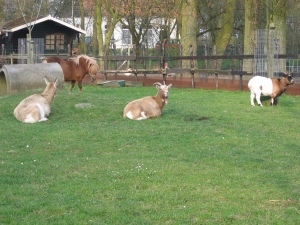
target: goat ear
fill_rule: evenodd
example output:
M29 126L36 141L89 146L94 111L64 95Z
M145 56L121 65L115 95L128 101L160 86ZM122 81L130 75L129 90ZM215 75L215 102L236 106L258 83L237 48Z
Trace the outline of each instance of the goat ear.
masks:
M58 78L56 78L54 84L56 88L58 84Z
M169 84L168 87L168 89L172 87L172 84Z

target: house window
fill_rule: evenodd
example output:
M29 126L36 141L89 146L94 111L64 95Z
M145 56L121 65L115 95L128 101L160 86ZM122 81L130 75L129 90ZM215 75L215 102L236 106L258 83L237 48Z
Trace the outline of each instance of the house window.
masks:
M46 35L46 45L45 43L46 50L53 50L57 49L62 50L64 49L64 40L65 38L63 34L54 34L50 35Z
M132 43L131 40L131 35L128 29L123 29L123 33L122 44L126 45L127 44L131 44Z
M150 30L147 30L147 32L145 36L145 42L148 46L152 46L154 43L152 30L148 29Z

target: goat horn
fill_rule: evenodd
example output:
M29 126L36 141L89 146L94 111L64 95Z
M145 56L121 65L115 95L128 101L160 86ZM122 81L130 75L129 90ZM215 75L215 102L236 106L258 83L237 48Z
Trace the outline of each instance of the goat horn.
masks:
M156 82L152 85L157 85L162 86L162 84L158 82Z

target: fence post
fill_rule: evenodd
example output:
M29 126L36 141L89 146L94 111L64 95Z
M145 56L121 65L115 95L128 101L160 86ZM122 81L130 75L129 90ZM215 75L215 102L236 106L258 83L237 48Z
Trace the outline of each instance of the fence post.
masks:
M104 50L104 81L108 80L107 79L107 73L106 72L108 68L108 64L107 55L106 46L105 45L103 46Z
M192 88L195 88L194 73L194 62L193 58L191 58L190 63L191 70L192 82ZM190 48L190 56L193 57L193 47L191 43Z
M244 75L240 74L239 77L240 77L239 81L239 85L240 91L243 91L243 85L242 81L243 83L242 78L243 80L242 76ZM239 58L239 71L242 71L243 65L243 59ZM239 55L242 55L242 46L240 42L239 45Z
M232 58L230 64L231 64L230 69L231 67L231 71L236 70L235 59ZM231 55L235 55L235 50L234 52L235 48L235 44L230 45L231 47ZM235 74L232 74L232 84L235 79Z
M127 47L127 56L130 56L130 45L127 45L128 49ZM130 66L130 60L127 60L127 68L131 67Z
M21 64L24 64L25 55L26 47L24 42L22 39L21 44Z
M68 56L71 56L72 55L71 50L70 44L67 45L68 51Z
M57 42L56 47L56 51L57 55L61 54L59 52L59 44Z
M217 91L219 88L218 78L218 74L215 74L215 79L216 87ZM214 69L217 69L217 61L218 60L214 59ZM214 44L214 56L218 55L217 54L216 44L215 46Z
M135 56L134 65L134 69L132 70L136 71L137 66L136 57L137 55L136 46L134 43L133 48L133 55ZM134 73L135 77L135 81L138 81L137 74L138 73Z
M183 48L182 44L180 44L180 56L182 56ZM179 64L179 68L182 69L182 60L180 60ZM180 77L184 76L182 75L184 74L180 73Z
M39 57L38 44L36 44L38 43L34 44L34 54L33 52L34 58L34 63L40 63L38 61Z
M204 48L205 56L209 55L208 54L207 50L207 46L208 45L204 44ZM208 63L206 58L205 60L205 69L209 68L208 67Z
M167 41L168 40L164 39L162 44L163 52L160 62L160 69L161 67L162 71L166 71L165 66L165 62L166 64L165 59L165 46ZM163 81L165 85L166 83L166 72L163 72Z
M112 44L113 48L113 54L115 57L116 53L116 45L113 41L113 46ZM114 60L113 62L114 70L117 70L117 61ZM115 77L117 77L117 71L115 74Z
M142 47L142 56L145 56L145 44L143 43L141 47ZM143 69L146 70L146 59L143 59ZM146 77L146 73L144 71L144 77Z
M2 53L1 63L1 67L3 67L5 63L5 60L4 55L5 51L4 50L5 46L3 43L1 46L2 50L1 48L2 51L1 55Z

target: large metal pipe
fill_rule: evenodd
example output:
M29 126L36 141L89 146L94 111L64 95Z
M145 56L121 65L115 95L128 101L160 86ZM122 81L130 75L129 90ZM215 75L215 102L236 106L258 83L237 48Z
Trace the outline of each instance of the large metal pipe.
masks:
M41 63L37 64L22 64L8 65L4 65L0 71L0 95L12 94L29 90L45 90L45 84L44 77L46 76L50 81L54 81L58 77L58 88L60 89L64 88L64 76L61 67L58 63Z

